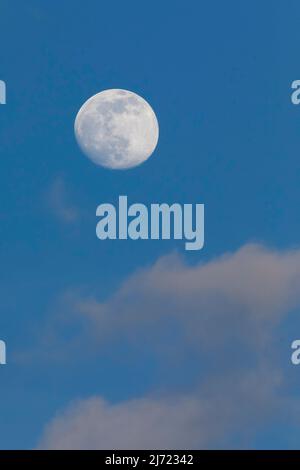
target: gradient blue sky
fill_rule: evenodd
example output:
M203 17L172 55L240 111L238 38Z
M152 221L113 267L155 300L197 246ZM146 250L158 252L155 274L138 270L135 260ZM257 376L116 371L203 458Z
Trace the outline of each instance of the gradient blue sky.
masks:
M1 297L0 338L7 340L9 365L0 368L0 448L28 448L36 446L47 423L74 399L100 395L111 402L119 402L158 390L190 388L198 374L205 374L207 366L190 356L183 366L174 368L140 345L129 351L121 340L101 350L78 347L64 357L39 354L46 328L61 308L61 300L69 291L96 292L98 298L105 299L118 289L119 284L139 268L150 266L163 255L178 251L188 265L205 262L228 251L235 251L248 242L258 242L279 250L299 246L300 107L292 106L290 99L290 82L300 78L299 45L300 2L225 1L144 1L54 0L50 2L2 0L0 7L0 78L7 83L7 106L0 106L0 184L1 198L0 221ZM123 172L108 171L95 166L81 154L74 138L73 125L78 108L92 95L106 88L124 88L142 95L155 110L160 126L159 144L153 156L141 167ZM187 253L181 241L99 241L95 235L95 209L101 202L116 202L119 194L128 194L129 202L206 203L206 241L203 251ZM275 362L280 362L291 384L289 392L296 395L300 385L300 371L290 365L290 341L300 335L300 322L295 311L281 327ZM259 448L297 446L295 422L268 422L245 445ZM78 335L77 326L63 328L60 343Z

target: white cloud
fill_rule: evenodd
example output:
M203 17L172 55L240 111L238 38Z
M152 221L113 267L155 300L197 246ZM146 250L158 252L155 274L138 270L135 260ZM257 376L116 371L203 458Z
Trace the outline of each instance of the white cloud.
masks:
M40 449L188 449L215 448L243 446L243 441L253 434L253 429L257 430L268 416L278 409L279 400L274 396L281 381L275 372L267 370L245 373L238 377L226 377L209 384L200 392L185 396L169 396L161 398L148 398L135 399L116 404L109 404L100 397L94 397L74 403L51 422L46 428L39 445Z
M164 338L164 323L179 325L186 342L199 344L210 349L212 342L219 341L223 343L241 338L245 341L260 346L266 341L266 337L283 316L300 303L300 250L278 252L256 245L247 245L232 254L227 254L209 262L191 266L186 265L178 256L173 255L162 258L152 267L139 271L124 282L114 295L104 301L99 301L94 297L73 299L72 309L90 324L92 334L98 336L98 342L119 335L131 337L138 332L144 336L154 335L158 340L160 335Z
M252 435L264 425L290 413L291 400L282 400L282 376L271 360L276 347L274 330L292 309L300 306L300 250L281 251L271 250L259 245L246 245L236 252L227 254L206 263L190 266L176 255L164 257L151 267L139 271L127 279L113 295L101 301L95 296L81 297L72 293L64 304L60 341L64 344L64 328L72 322L80 321L82 338L76 337L75 342L77 349L79 339L87 344L93 343L98 350L106 343L113 349L118 340L127 341L128 351L137 341L142 348L159 355L160 362L169 365L161 347L170 341L170 327L176 325L177 334L171 340L174 354L186 354L185 362L173 365L178 375L188 363L190 358L204 364L204 369L188 394L167 387L165 397L145 397L111 405L98 396L73 405L48 425L40 443L41 448L201 448L242 445L249 448ZM52 329L56 335L60 325L56 323Z

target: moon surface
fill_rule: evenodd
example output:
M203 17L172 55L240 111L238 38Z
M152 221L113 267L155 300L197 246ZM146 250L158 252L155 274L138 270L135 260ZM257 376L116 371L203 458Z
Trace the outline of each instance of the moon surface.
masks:
M111 169L127 169L139 165L150 157L157 145L159 134L158 121L152 108L142 97L130 91L118 89L108 89L93 96L85 102L77 114L75 122L75 133L76 139L83 153L96 164Z

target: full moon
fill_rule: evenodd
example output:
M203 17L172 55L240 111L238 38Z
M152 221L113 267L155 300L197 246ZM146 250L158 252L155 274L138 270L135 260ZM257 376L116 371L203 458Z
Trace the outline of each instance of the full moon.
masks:
M77 114L75 122L75 135L78 143L84 154L96 164L111 169L127 169L139 165L150 157L157 145L159 133L158 121L152 108L142 97L130 91L118 89L108 89L93 96L85 102Z

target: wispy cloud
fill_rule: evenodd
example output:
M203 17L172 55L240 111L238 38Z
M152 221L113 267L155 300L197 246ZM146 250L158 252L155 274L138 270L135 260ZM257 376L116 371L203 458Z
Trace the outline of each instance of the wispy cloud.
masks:
M51 184L46 194L47 198L47 202L54 215L60 219L63 222L68 224L76 222L79 218L80 214L79 211L71 201L68 192L65 181L62 176L58 176Z

